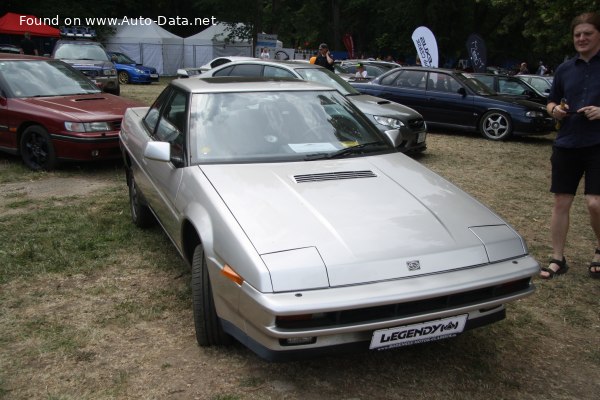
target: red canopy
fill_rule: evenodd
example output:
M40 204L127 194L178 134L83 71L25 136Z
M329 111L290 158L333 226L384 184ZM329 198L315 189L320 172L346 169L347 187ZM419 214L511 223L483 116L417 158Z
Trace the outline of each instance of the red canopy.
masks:
M2 17L0 19L0 34L22 35L26 32L30 32L32 36L55 37L60 37L59 29L43 24L41 24L41 19L31 15L26 15L11 13L7 13ZM26 23L21 24L21 16L28 18L23 22L31 21L37 21L29 25Z

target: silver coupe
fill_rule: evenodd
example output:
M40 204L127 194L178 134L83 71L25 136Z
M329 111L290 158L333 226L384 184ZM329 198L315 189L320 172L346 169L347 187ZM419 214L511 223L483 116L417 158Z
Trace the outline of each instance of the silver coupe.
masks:
M376 351L452 337L464 331L500 320L505 317L505 304L533 293L532 277L540 270L519 234L496 214L443 178L396 150L398 135L383 133L342 94L327 86L301 80L266 80L258 78L206 78L174 80L150 107L129 108L122 123L121 138L133 223L144 228L158 221L190 268L196 338L200 346L225 345L236 339L262 357L271 360L312 356L350 347Z

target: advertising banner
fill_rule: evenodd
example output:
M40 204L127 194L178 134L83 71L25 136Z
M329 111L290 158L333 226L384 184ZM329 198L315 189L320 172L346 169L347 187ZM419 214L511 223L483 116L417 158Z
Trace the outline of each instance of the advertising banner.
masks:
M485 43L482 37L477 34L473 33L468 38L466 44L467 52L469 56L474 72L485 72L487 65L487 59Z
M424 26L420 26L412 33L412 39L414 43L422 66L431 67L438 67L438 52L437 43L433 33L430 29Z

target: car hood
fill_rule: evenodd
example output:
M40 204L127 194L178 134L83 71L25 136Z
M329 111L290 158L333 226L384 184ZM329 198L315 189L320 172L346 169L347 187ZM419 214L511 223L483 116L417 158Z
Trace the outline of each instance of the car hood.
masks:
M514 105L518 105L529 109L542 110L545 112L546 109L545 106L530 100L525 99L521 96L501 95L496 95L492 96L486 96L486 98L497 101L500 101L506 103L510 103Z
M395 117L404 120L418 118L422 118L421 114L411 108L389 100L365 94L358 95L351 95L347 96L364 114Z
M527 254L522 239L496 215L468 195L408 157L394 153L388 155L348 159L294 163L241 165L212 165L200 167L232 213L270 271L274 287L295 290L313 288L308 284L286 282L298 265L313 269L317 275L322 268L325 286L338 286L407 277L487 264L491 262Z
M18 99L33 109L42 109L44 114L51 112L73 120L88 121L110 120L121 119L126 109L130 107L140 106L140 104L134 101L103 93L96 94L48 97L28 98Z

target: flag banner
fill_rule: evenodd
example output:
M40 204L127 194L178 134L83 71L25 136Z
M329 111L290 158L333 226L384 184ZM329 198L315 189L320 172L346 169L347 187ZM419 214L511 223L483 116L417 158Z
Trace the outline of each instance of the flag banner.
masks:
M477 34L473 33L468 38L466 44L467 52L469 56L474 72L485 72L487 65L487 59L485 43L482 37Z
M352 36L348 33L346 33L343 37L343 42L345 46L348 53L348 59L353 59L354 57L354 47L353 40Z
M422 66L431 67L438 67L438 51L436 39L430 29L424 26L417 27L412 35L412 39L415 45Z

